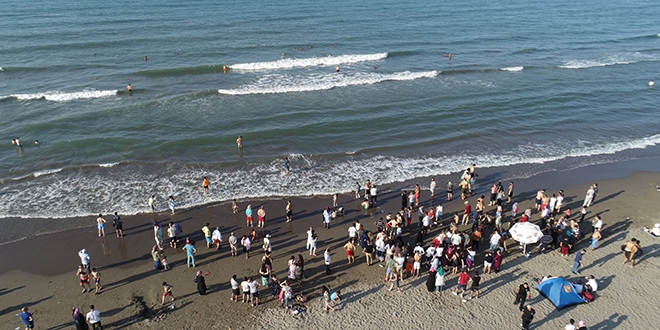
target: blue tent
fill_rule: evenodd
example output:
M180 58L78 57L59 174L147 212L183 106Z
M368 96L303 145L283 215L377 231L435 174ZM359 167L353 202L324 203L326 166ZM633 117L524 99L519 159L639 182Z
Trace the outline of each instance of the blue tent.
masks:
M551 278L539 284L536 288L538 290L546 297L559 309L567 306L586 302L578 293L571 283L567 280L562 278Z

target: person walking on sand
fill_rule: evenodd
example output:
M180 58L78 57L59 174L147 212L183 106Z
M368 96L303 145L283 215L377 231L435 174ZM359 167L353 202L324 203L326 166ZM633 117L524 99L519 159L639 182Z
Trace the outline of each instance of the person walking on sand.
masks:
M174 214L175 212L176 204L176 200L175 202L173 195L169 196L169 207L171 210L171 214Z
M286 221L287 223L292 221L292 205L291 200L288 200L285 208L286 216Z
M579 273L579 269L583 266L583 261L582 261L584 253L585 255L587 250L583 249L582 250L576 253L576 257L575 257L573 266L571 269L571 273L573 274L577 274Z
M452 292L454 295L458 295L459 288L461 291L460 296L462 300L462 302L468 302L466 301L468 300L464 299L464 295L467 290L467 286L468 282L471 278L469 274L467 273L467 269L463 268L460 274L459 273L458 285L454 291Z
M633 268L635 263L634 259L637 254L638 254L640 247L638 242L639 242L636 238L632 238L631 240L626 243L623 247L624 253L624 260L622 264L626 264L629 259L631 263L630 267Z
M528 330L530 329L530 325L533 319L535 314L535 310L533 309L531 305L527 305L525 309L521 310L522 318L522 330Z
M117 212L114 212L113 223L113 227L115 227L116 236L119 237L123 238L123 223L120 217Z
M207 195L209 192L210 181L208 180L206 176L204 176L203 179L202 185L203 187L204 195Z
M595 229L591 237L591 251L594 251L598 246L599 241L602 239L602 235L599 229Z
M89 270L82 265L79 265L76 274L79 278L79 283L81 288L82 287L83 288L82 293L87 293L85 292L91 291L89 284L90 284L89 277Z
M523 311L524 304L526 300L531 298L531 292L528 283L525 282L518 287L515 292L516 294L516 298L514 302L514 305L519 304L519 311Z
M258 226L259 228L263 228L265 227L266 213L264 209L264 206L262 205L257 212L258 218Z
M343 248L344 248L347 254L348 264L354 263L355 259L355 245L354 245L352 240L348 239L350 240L345 244Z
M155 195L152 195L148 200L148 204L152 212L156 212L155 203Z
M81 265L85 268L89 269L90 267L90 257L86 250L84 248L78 252L79 257L81 261Z
M94 305L90 305L90 311L87 313L86 318L90 325L93 330L97 330L95 329L101 330L103 329L100 317L100 311L96 310Z
M97 271L96 268L92 268L91 271L91 275L94 280L95 284L95 294L100 294L100 292L102 289L101 280L101 276L100 272Z
M469 300L473 299L473 297L479 298L479 287L481 278L479 275L478 271L475 271L473 276L472 276L470 280L471 282Z
M201 270L196 272L196 279L195 277L196 287L199 295L203 296L206 295L207 288L206 285L205 280L205 276L203 275Z
M22 307L21 312L20 311L19 316L23 322L26 328L26 330L29 330L34 329L34 323L33 314L29 312L28 311L28 307Z
M74 307L72 309L72 315L74 322L76 326L76 330L88 330L89 328L88 324L87 324L85 315L78 308Z
M173 286L165 282L162 283L163 288L163 292L161 301L161 305L165 305L165 300L168 295L171 299L171 302L175 302L175 298L173 294Z
M105 236L105 227L106 221L103 217L102 214L99 214L98 218L96 219L98 230L98 236L100 237Z
M589 188L587 191L584 202L583 203L583 207L590 207L593 202L595 191L593 185L589 187Z
M187 240L182 250L186 252L187 256L187 265L189 269L191 266L194 268L196 267L195 262L195 256L196 250L189 240Z

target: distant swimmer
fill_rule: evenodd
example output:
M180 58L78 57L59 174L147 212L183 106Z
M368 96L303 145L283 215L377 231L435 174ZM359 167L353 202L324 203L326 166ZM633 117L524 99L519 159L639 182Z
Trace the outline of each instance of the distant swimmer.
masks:
M303 47L300 47L299 50L302 51L303 51Z
M16 144L16 140L14 139L13 138L11 142L12 144L13 145L15 146Z
M312 45L308 45L308 48L312 48Z
M225 65L223 65L223 71L225 74L228 70L228 67Z
M650 80L648 84L650 88L654 87L654 81L652 80Z
M336 67L336 72L340 72L340 67L338 64Z
M240 134L236 140L237 145L239 149L242 149L243 145L242 144L243 137Z
M285 55L284 51L283 53L282 51L281 56L284 57Z
M453 53L449 53L448 57L450 62L451 58L452 60L453 54Z
M37 140L35 140L34 144L37 145L39 145L39 141Z
M19 138L17 137L15 140L15 142L16 146L21 147L22 147L22 145Z
M93 56L97 56L97 53L94 53Z
M133 89L132 91L132 87L131 84L128 84L126 88L129 93L132 93Z
M378 65L374 65L374 70L378 69Z
M148 57L146 56L144 56L144 61L148 61Z

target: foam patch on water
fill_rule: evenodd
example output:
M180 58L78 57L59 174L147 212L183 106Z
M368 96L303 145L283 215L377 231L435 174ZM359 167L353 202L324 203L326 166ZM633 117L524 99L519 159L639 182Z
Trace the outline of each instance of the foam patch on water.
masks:
M302 59L290 58L283 58L276 61L265 62L243 63L230 65L229 67L234 70L248 70L252 71L257 70L272 70L311 67L324 65L329 66L334 66L338 65L381 60L387 57L388 53L378 53L376 54L368 54L346 55L332 56Z
M316 74L304 75L265 75L258 78L255 82L244 85L234 89L218 89L219 94L236 95L263 94L300 92L327 90L334 88L361 85L374 84L387 81L398 81L413 80L423 78L432 78L438 75L437 71L414 72L404 71L405 72L389 73L361 72L351 73Z
M596 67L602 67L616 65L623 65L641 62L658 61L660 57L636 52L634 53L628 53L608 56L593 60L571 60L565 61L563 65L559 66L559 68L570 69L580 69Z
M90 99L114 96L119 92L116 90L83 90L85 91L73 92L65 92L55 91L42 93L26 94L13 94L6 96L0 96L0 99L7 98L14 98L18 100L35 100L44 99L48 101L63 102L81 99Z
M521 71L525 68L522 66L517 66L515 67L509 67L501 68L500 70L504 71L517 72Z
M62 171L63 169L61 168L57 168L59 169L52 169L40 171L34 172L33 175L36 178L41 176L46 175L57 173Z
M106 168L109 167L113 167L118 165L121 163L116 162L114 163L106 163L100 164L97 166Z
M151 194L156 194L158 207L162 212L167 210L167 196L174 195L181 208L186 208L234 199L326 195L350 192L355 182L362 182L369 179L377 184L387 184L436 175L446 175L459 172L464 168L466 163L476 163L480 167L499 167L523 164L541 164L573 157L586 157L598 155L607 155L630 149L639 149L660 144L660 134L638 139L596 143L585 141L566 141L547 144L527 144L505 150L491 150L473 153L474 157L467 158L463 155L445 155L431 154L412 157L400 157L379 155L363 157L355 156L344 156L339 159L329 160L325 157L298 154L290 155L291 173L285 176L281 158L260 164L248 164L238 168L203 167L175 164L158 166L158 170L146 169L141 165L122 164L122 175L108 175L108 170L100 167L91 167L60 171L5 183L0 191L4 201L0 205L0 217L59 218L111 213L132 214L148 212L147 199ZM203 195L200 184L202 176L207 176L211 181L211 194ZM588 158L581 162L588 165Z

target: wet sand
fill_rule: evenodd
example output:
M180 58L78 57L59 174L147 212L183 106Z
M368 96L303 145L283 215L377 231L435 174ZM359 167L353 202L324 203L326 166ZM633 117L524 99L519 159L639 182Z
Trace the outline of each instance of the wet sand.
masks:
M340 195L340 204L347 208L345 217L334 222L330 230L322 229L321 211L333 202L330 196L293 199L294 222L287 224L284 217L285 200L239 201L241 211L234 217L228 203L182 211L172 215L167 212L123 217L126 238L115 238L111 224L106 227L106 237L97 237L95 226L36 236L0 246L0 302L0 320L17 328L21 323L16 314L23 305L34 311L37 328L63 329L74 327L69 314L72 306L87 308L92 303L101 311L102 321L106 328L146 328L279 329L292 326L307 328L336 328L338 323L347 328L370 327L391 323L393 328L438 326L442 327L516 329L520 322L520 315L513 303L512 291L519 283L550 274L569 277L573 254L567 260L557 252L524 258L512 240L500 273L482 276L482 298L465 303L447 291L456 285L456 275L446 275L447 286L442 294L426 292L425 278L404 280L402 294L388 292L383 285L384 268L374 265L367 267L359 252L355 264L348 265L342 248L347 238L347 228L358 218L367 230L375 230L374 221L388 211L395 212L400 208L400 189L413 187L415 182L380 187L378 214L365 219L352 195ZM601 285L593 303L574 306L557 311L551 303L534 291L531 300L537 311L533 329L561 329L570 318L586 320L590 329L643 329L660 319L656 312L658 285L654 281L659 269L660 240L640 231L641 226L651 226L660 219L657 209L660 194L655 187L660 180L660 173L638 171L624 178L602 179L610 177L622 176L649 164L623 163L593 166L567 172L554 172L523 180L515 180L517 189L514 199L519 202L521 210L532 205L536 189L549 187L549 194L563 188L566 193L565 204L577 213L589 185L598 179L600 192L581 229L590 234L590 218L600 212L605 222L602 245L595 251L586 253L584 274L594 274ZM220 227L225 241L233 230L236 236L247 234L243 210L249 202L255 210L263 204L267 212L266 232L272 235L274 268L280 279L286 277L286 262L292 254L302 253L305 258L305 281L301 287L295 285L293 290L310 292L307 312L296 316L284 311L266 288L261 289L262 305L255 307L229 301L229 277L258 276L261 254L261 242L253 242L253 254L247 261L242 253L232 259L226 242L219 251L206 249L201 228L207 222ZM172 220L182 223L184 235L197 241L197 270L209 271L206 281L209 291L206 296L198 296L193 281L195 270L186 267L184 251L166 248L172 270L154 271L149 251L154 244L152 225L155 220L165 224ZM81 293L75 271L79 261L77 252L85 247L91 256L92 266L101 270L104 287L103 294ZM621 265L620 245L632 237L641 239L644 254L634 269ZM320 288L322 284L343 292L344 299L335 312L321 312ZM173 285L177 308L171 310L160 307L161 284L164 280ZM311 225L319 232L318 257L310 259L305 249L306 231ZM445 204L444 189L439 189L438 196L445 206L444 225L448 224L450 214L463 208L459 198ZM332 275L325 275L322 254L324 247L332 248ZM484 178L471 202L486 191L492 180ZM412 229L403 239L414 241L417 218L415 214ZM422 200L426 206L430 204L428 191L422 191ZM436 310L442 317L430 319L426 313ZM435 228L424 242L429 242L440 230ZM415 180L423 187L427 186L429 178ZM483 245L477 257L477 265L482 263ZM588 236L577 247L588 247Z

